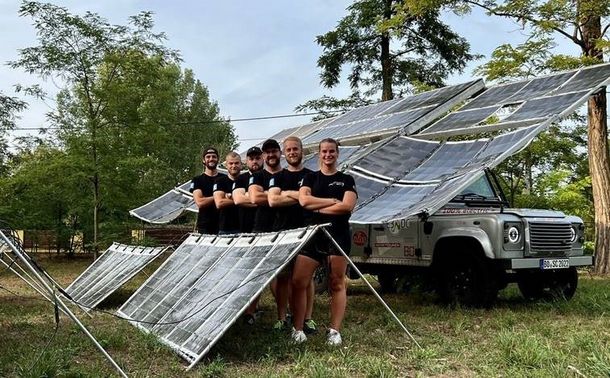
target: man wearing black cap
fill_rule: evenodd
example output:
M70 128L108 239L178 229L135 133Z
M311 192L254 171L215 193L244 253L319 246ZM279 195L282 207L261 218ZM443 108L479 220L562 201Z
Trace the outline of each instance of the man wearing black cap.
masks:
M232 195L234 203L238 207L239 225L239 231L242 233L248 233L252 232L257 206L251 202L248 193L248 184L253 174L262 170L263 166L262 150L259 147L256 146L249 148L246 154L246 164L248 168L248 172L242 173L236 180ZM246 324L253 325L255 322L255 314L259 298L257 297L246 310L245 319Z
M259 147L255 146L248 149L246 156L246 164L249 171L239 175L235 182L235 184L232 195L234 203L238 206L239 226L239 231L242 233L248 233L252 232L255 214L257 209L256 205L251 202L248 193L248 186L250 179L254 173L260 171L263 167L262 151Z
M265 168L259 172L255 173L250 179L248 190L250 201L258 206L254 221L253 232L269 232L273 230L273 225L275 221L276 210L269 207L267 194L269 187L269 182L274 174L280 172L282 168L280 163L281 151L279 143L273 139L267 139L262 146L263 156L265 163Z
M198 232L204 234L218 234L218 212L215 205L213 195L213 187L216 179L221 175L217 172L218 156L218 151L213 147L207 147L202 152L202 159L204 166L204 171L202 175L193 178L189 191L193 194L193 198L198 208L197 227Z

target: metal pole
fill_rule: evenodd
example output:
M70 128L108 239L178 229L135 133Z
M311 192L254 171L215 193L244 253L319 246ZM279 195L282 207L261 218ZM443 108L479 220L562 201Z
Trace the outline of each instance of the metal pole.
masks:
M57 302L66 313L81 329L91 340L93 343L102 353L119 373L123 377L127 378L128 376L98 342L95 338L55 293L54 291L42 277L38 272L21 253L19 249L8 239L0 229L0 234L7 244L30 270L42 284L44 287Z
M376 297L399 325L404 331L411 339L419 349L423 349L413 336L403 324L400 320L372 286L341 247L332 237L326 228L322 226L321 230L322 229L327 236L333 243L343 255L347 260L351 267L354 269L367 285Z

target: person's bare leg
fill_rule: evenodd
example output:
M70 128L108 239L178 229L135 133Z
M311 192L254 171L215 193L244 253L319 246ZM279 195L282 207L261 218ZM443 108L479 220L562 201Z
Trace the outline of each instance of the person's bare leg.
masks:
M306 312L307 300L307 288L312 278L313 274L319 263L315 260L302 255L298 255L293 269L292 284L293 319L293 325L296 330L303 330L304 321Z
M314 304L315 290L315 286L314 279L312 278L308 287L307 288L307 301L305 319L312 319L313 308Z
M274 298L277 298L277 278L274 278L271 282L269 286L271 292Z
M330 328L339 331L345 315L347 301L345 272L347 267L347 260L342 256L337 256L331 255L329 257L330 269L329 278L331 294L331 311Z
M291 275L283 272L276 278L276 296L275 296L277 308L277 312L278 320L285 320L289 298L289 295L291 283Z

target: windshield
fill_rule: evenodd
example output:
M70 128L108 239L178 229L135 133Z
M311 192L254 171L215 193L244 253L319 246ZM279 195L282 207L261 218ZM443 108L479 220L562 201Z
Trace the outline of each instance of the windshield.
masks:
M486 199L498 199L494 192L486 176L482 176L482 177L460 192L460 194L456 196L454 200L463 200L467 198Z

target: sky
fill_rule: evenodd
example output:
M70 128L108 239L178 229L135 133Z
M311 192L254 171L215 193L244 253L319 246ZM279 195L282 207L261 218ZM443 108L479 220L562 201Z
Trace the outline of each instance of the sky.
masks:
M294 108L308 100L327 95L341 97L349 94L348 84L343 83L331 91L320 84L317 60L322 51L315 41L315 37L333 29L339 20L347 14L346 8L352 1L331 0L203 1L128 0L87 2L74 0L53 2L79 15L87 11L95 12L115 24L126 24L129 16L145 10L154 12L155 30L167 34L166 46L181 51L182 67L193 69L196 78L208 87L211 98L217 102L224 117L236 119L294 114ZM455 84L471 80L475 67L486 62L494 48L503 43L523 43L524 35L517 24L485 15L478 10L467 16L459 16L449 13L442 16L453 29L469 41L472 53L485 56L480 60L469 64L464 73L453 75L447 84ZM18 16L19 0L0 0L0 38L3 47L0 51L0 63L18 59L18 49L36 45L35 32L30 19ZM240 143L239 152L283 129L309 122L310 116L233 123ZM45 114L54 108L53 100L40 101L24 97L30 107L19 116L18 127L33 128L45 126ZM3 66L0 70L0 91L6 95L15 95L13 85L41 83L40 78ZM52 97L62 85L56 81L49 80L42 85ZM34 132L20 130L13 132L13 136Z

